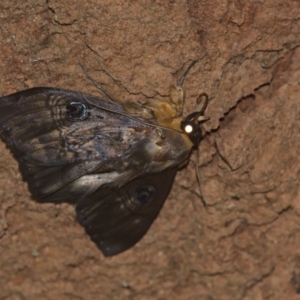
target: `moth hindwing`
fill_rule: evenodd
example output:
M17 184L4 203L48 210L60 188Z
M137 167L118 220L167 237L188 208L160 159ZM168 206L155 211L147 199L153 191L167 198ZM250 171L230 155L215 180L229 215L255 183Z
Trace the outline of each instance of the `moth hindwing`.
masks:
M32 88L0 98L0 135L19 163L20 170L34 198L41 202L52 202L57 203L66 202L75 204L78 220L106 257L115 255L133 246L147 231L158 214L170 190L178 167L188 160L192 148L200 143L202 137L200 123L206 120L203 109L195 112L182 119L182 107L184 99L183 81L187 73L186 71L178 85L171 88L169 103L135 107L77 92L53 88ZM137 110L142 113L137 117Z

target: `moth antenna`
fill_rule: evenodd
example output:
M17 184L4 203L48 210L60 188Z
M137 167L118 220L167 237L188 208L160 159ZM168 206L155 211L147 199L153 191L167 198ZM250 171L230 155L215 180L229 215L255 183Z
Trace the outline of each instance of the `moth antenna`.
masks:
M79 65L82 69L87 78L93 83L95 87L102 91L111 101L116 102L112 95L101 86L87 71L84 65L80 62L79 61Z

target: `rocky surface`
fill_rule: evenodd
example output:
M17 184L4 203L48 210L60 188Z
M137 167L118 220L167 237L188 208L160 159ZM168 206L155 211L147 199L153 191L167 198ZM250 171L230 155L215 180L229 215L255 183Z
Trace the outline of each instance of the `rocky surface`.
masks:
M1 96L35 86L47 86L69 89L102 96L100 91L87 79L78 64L83 63L91 75L119 100L144 101L168 101L168 88L192 60L199 60L187 77L185 84L187 95L185 112L194 110L196 96L205 91L211 99L206 113L211 119L203 126L207 134L200 147L200 164L201 190L207 204L206 210L199 199L195 168L193 163L178 173L173 189L160 215L144 238L135 247L113 258L104 258L75 219L74 208L69 205L40 204L33 201L19 173L17 163L1 142L0 173L0 299L189 299L231 299L300 299L300 155L300 1L271 0L263 1L198 1L194 0L120 1L30 0L22 1L0 0L0 68ZM194 152L191 161L196 161Z

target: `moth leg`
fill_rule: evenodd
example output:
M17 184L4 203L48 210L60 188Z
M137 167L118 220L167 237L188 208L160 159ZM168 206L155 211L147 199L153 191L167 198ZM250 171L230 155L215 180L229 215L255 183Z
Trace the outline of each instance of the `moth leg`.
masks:
M197 61L195 60L190 64L179 80L178 84L170 86L169 93L170 102L163 102L147 103L148 107L142 104L138 109L139 104L133 103L129 104L132 106L132 111L126 104L126 110L129 112L133 111L134 112L138 111L142 116L146 116L146 118L152 117L154 116L158 121L162 125L167 125L175 129L178 129L179 120L182 116L183 109L185 97L185 90L183 86L184 81L191 68L194 66Z
M128 102L122 103L127 113L135 115L142 117L146 119L150 119L154 117L154 113L152 108L148 107L141 103L137 103L126 101ZM80 63L79 64L87 78L113 102L120 103L120 102L113 98L113 96L100 85L95 79L91 77L84 66Z
M173 108L176 113L176 115L181 116L182 116L183 109L185 97L185 90L182 86L172 85L171 85L169 89L169 97L173 106Z
M92 76L90 76L85 67L83 64L79 63L79 65L82 69L87 78L94 84L96 88L97 88L105 94L109 99L110 100L117 103L119 102L115 100L113 96L100 85Z
M179 116L182 116L185 98L185 89L183 88L183 84L185 79L187 75L191 69L195 64L198 61L196 60L194 61L192 61L192 62L183 74L180 79L177 85L171 85L169 94L171 102L173 103L177 112Z
M154 117L154 112L152 108L142 103L136 102L132 102L128 101L124 103L124 107L125 107L127 113L131 114L135 114L140 117L142 117L146 119L153 119Z

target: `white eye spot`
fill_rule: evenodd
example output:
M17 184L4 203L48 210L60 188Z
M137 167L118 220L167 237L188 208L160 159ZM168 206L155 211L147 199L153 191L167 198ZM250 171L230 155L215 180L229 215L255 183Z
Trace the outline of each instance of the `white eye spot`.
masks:
M193 127L190 125L186 125L184 129L186 133L191 133L193 131Z

